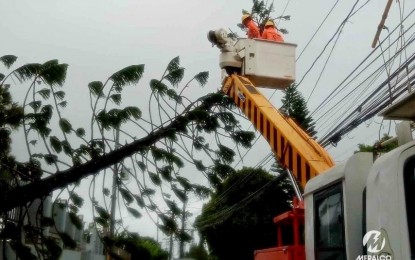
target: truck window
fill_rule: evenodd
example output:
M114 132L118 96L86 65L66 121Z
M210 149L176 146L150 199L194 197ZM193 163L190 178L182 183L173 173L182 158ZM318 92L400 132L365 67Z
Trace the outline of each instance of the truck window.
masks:
M343 202L342 183L338 183L325 189L325 190L319 192L314 196L315 214L315 248L316 260L345 260L346 258L345 254L344 231Z
M411 157L406 162L404 168L404 182L405 192L406 204L407 218L408 226L409 240L411 251L411 259L415 259L415 207L413 202L415 194L415 157Z

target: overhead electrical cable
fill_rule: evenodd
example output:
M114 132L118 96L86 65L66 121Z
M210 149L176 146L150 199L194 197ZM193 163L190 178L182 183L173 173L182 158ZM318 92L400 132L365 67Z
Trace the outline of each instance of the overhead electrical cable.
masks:
M248 196L239 201L231 206L225 208L220 211L213 214L207 218L202 220L198 222L198 227L200 228L204 228L206 227L215 225L224 221L235 212L241 208L245 206L259 195L260 195L260 192L264 192L267 187L283 178L283 176L279 176L277 177L276 177L272 180L268 182Z
M355 73L361 66L365 64L365 63L372 55L378 51L379 47L378 45L377 47L370 52L353 70L327 97L312 111L310 115L313 116L316 112L320 110L322 106L324 106L329 100L337 95L339 91L343 90L342 85L349 80L350 77L355 74ZM360 73L356 75L353 79L354 79L364 71L374 62L372 61L373 62L369 64L364 68L362 69ZM412 14L415 10L414 8L403 20L403 22L407 20ZM400 25L399 25L393 29L390 33L391 34L395 32L399 27L400 29ZM413 23L409 28L404 31L407 32L413 27ZM383 44L386 39L385 39L380 43Z
M388 96L388 91L384 91L380 93L378 93L380 88L384 87L385 83L385 81L378 89L369 96L359 105L360 109L361 110L356 110L354 111L349 115L347 117L349 121L353 121L351 118L353 114L358 114L357 116L359 117L364 116L367 110L375 108L380 111L383 108L379 106L383 106L385 105L378 101L381 100L384 104L387 100L387 97L384 96ZM397 95L392 98L395 99L406 91L405 86L408 83L406 82L399 87L392 93L397 93L395 94ZM342 125L346 125L351 123L344 121L340 124L333 130L330 132L332 133L337 129L341 129ZM398 81L398 82L402 81L405 77L405 75L401 75ZM411 66L410 71L414 71L415 66ZM405 68L401 66L400 72L401 71ZM403 92L402 90L403 87ZM364 107L362 106L365 105Z
M390 103L390 100L395 100L408 91L406 87L409 83L412 87L414 78L415 80L415 75L411 75L409 78L409 81L405 81L398 87L394 90L392 94L394 94L389 100L388 95L388 90L384 90L381 96L382 96L379 100L379 94L380 90L385 88L388 83L388 81L394 78L415 60L415 53L411 58L391 74L391 78L386 79L368 98L361 103L362 110L358 114L358 111L354 111L346 118L351 121L346 124L343 122L336 127L328 134L322 137L321 140L322 145L325 146L331 143L335 143L339 141L342 135L350 131L356 127L361 123L375 115L383 109L387 105ZM413 66L411 66L411 72L415 71ZM401 76L401 82L406 76ZM353 119L350 118L354 115ZM367 106L363 106L364 103Z
M251 172L247 174L242 178L233 183L233 184L224 191L222 192L220 196L216 198L216 202L219 203L228 195L228 193L237 188L244 183L254 176L254 172L256 171L251 171ZM258 169L262 167L265 163L266 162L273 158L272 153L271 153L266 156L252 168L254 169Z
M320 81L321 78L323 74L330 59L335 47L336 47L338 41L340 37L342 30L342 28L339 34L338 34L336 39L324 64L322 69L314 86L312 90L307 99L306 103L308 104L308 102L317 86Z
M338 101L331 107L323 112L322 115L317 118L316 122L318 122L322 120L324 117L326 121L333 118L333 114L338 110L334 109L337 107L342 107L343 109L343 104L347 99L347 98L352 92L356 93L356 88L359 87L365 82L360 83L362 84L360 84L354 89L348 93L345 97L342 97L342 99ZM396 52L394 56L389 59L388 62L393 61L399 54L403 50L407 48L412 42L413 41L408 41L405 46L397 52ZM351 81L345 86L344 86L342 90L351 83ZM380 68L378 68L374 73L378 72ZM380 66L384 69L386 67L382 66ZM368 77L372 77L373 73ZM342 116L344 116L344 113L342 113ZM366 77L365 81L368 79ZM357 76L353 79L354 80Z
M343 105L341 103L345 100L347 99L345 98L344 97L341 101L336 103L336 105L332 107L323 114L323 117L324 115L326 119L329 118L333 118L333 116L328 116L327 113L331 111L333 111L335 110L334 107L337 106ZM410 41L405 44L407 45L403 47L406 49L413 41L413 37L411 36L412 41L411 39ZM389 61L394 59L398 54L399 56L399 52L403 51L402 50L402 49L393 56L395 57L392 57ZM341 115L344 116L344 113ZM394 77L397 78L398 80L398 77ZM408 69L405 70L408 71ZM319 120L321 118L320 116ZM350 91L349 93L351 93Z
M337 5L339 1L340 0L337 0L329 11L326 15L325 17L316 30L310 39L307 43L306 45L302 50L299 55L296 59L297 62L301 57L304 52L312 41L316 35L322 27L325 22L332 12Z
M318 55L313 62L309 68L298 83L297 86L301 85L301 84L304 80L308 74L313 68L317 62L323 54L328 46L339 33L353 13L354 10L356 6L359 2L361 0L357 0L354 4L352 8L346 17L339 26L336 31L329 40L326 44L323 49Z

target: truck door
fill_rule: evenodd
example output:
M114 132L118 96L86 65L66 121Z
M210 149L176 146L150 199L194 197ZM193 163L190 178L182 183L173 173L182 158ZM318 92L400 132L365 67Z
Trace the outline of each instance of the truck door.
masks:
M343 205L343 200L342 183L339 182L315 194L314 200L315 210L315 260L342 260L346 259L345 252Z

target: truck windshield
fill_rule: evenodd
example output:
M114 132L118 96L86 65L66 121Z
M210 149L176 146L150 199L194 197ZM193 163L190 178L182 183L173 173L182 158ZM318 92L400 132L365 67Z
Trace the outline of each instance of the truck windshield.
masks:
M411 251L411 259L415 259L415 207L413 202L415 197L415 157L411 157L406 161L404 168L404 184L405 188L406 208L407 213L408 229L409 236L410 242L409 240Z
M319 192L315 196L315 246L316 260L341 260L346 259L345 255L343 217L343 207L342 184L339 183Z

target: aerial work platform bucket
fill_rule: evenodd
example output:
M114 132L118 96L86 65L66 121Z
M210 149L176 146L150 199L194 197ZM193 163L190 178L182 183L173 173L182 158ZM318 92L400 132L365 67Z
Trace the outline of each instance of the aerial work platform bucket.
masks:
M291 85L295 80L295 54L296 44L284 43L258 39L240 39L234 44L235 50L230 52L223 51L220 56L220 67L229 71L229 68L241 68L237 71L242 75L250 79L250 80L255 86L274 89L284 89Z

